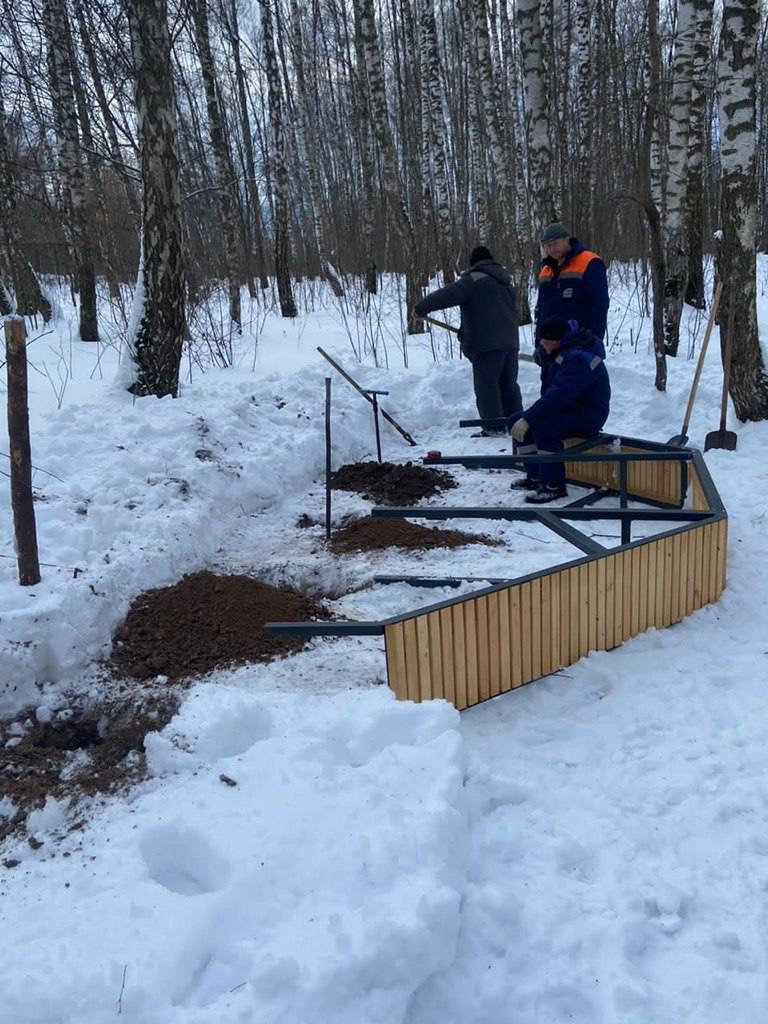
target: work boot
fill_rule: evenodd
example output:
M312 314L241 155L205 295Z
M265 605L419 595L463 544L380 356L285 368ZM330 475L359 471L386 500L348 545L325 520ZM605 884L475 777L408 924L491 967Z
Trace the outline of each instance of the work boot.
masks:
M535 491L538 489L539 485L538 481L527 476L511 482L510 489L515 490L528 490Z
M503 430L489 430L483 429L470 435L473 438L481 437L486 438L507 437L507 432Z
M536 490L535 494L528 495L525 499L526 503L535 504L545 504L561 498L567 497L567 490L565 484L560 483L551 485L539 485Z

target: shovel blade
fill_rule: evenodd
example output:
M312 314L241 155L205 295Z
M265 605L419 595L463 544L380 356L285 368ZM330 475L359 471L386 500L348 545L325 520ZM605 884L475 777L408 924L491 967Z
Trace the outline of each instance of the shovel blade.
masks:
M737 433L727 430L717 430L707 434L705 439L704 450L707 451L711 449L722 449L730 451L735 451L737 447Z
M688 443L689 439L688 435L684 434L679 434L681 435L676 435L670 438L667 443L668 445L680 447L685 447Z

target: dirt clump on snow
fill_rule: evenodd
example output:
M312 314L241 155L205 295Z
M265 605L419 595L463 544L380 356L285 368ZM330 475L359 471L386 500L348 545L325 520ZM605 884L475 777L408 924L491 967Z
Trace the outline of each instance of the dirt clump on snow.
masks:
M30 812L43 806L49 796L66 802L71 808L87 797L119 790L142 779L145 773L144 739L147 733L162 729L175 714L179 703L178 693L167 688L163 691L149 690L87 704L73 704L41 717L34 708L25 709L9 721L0 722L0 747L4 748L0 768L0 792L14 805L11 815L0 818L0 841L23 828ZM36 849L39 842L31 836L28 843Z
M367 462L344 465L331 476L331 484L334 489L358 492L366 499L382 505L397 506L410 506L421 500L457 486L455 479L447 472L415 465L410 462L404 464Z
M309 638L267 634L262 628L267 621L301 621L328 617L324 607L292 588L274 586L242 575L217 575L208 571L185 575L176 585L147 591L136 598L114 639L111 665L116 672L141 679L163 676L175 681L221 668L254 661L261 662L301 649Z
M455 548L470 544L500 545L499 541L484 535L471 534L456 530L424 527L404 519L370 517L353 518L331 536L331 547L337 553L349 553L361 551L377 551L395 547L416 551L440 548Z

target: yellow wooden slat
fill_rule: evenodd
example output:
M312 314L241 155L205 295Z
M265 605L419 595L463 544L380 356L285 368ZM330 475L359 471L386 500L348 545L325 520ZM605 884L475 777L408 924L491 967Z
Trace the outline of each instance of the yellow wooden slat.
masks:
M499 597L495 593L487 596L489 645L489 690L491 697L500 694L501 662L501 641L499 621Z
M385 645L388 681L398 700L407 700L407 679L405 661L404 631L402 622L385 627Z
M468 706L467 691L467 667L465 633L464 616L464 604L459 604L451 607L452 633L454 663L454 681L456 696L456 708L462 709Z
M553 574L549 577L550 591L550 614L549 627L550 643L549 672L557 671L562 665L560 649L561 615L561 605L560 592L564 573L560 572Z
M724 519L718 523L717 548L717 596L719 597L726 584L726 578L728 526L728 522Z
M519 640L521 648L522 660L521 682L529 682L533 678L532 669L532 616L531 585L528 581L520 586L520 629Z
M638 631L641 632L648 628L648 597L651 584L649 561L649 543L641 545L638 549L640 585L639 594L639 604Z
M408 699L417 702L421 700L419 680L419 656L418 651L419 647L417 634L416 619L411 619L404 622L404 640Z
M509 625L511 652L511 671L510 680L512 688L520 686L523 680L522 647L521 601L520 585L509 588Z
M589 650L589 574L587 565L580 565L578 569L579 578L578 599L578 615L579 629L577 658L585 656Z
M613 556L614 566L614 591L615 595L614 604L614 632L613 636L614 646L621 644L624 640L624 583L625 579L624 554L620 552Z
M631 569L631 586L630 609L629 636L634 636L638 634L640 630L639 624L640 620L640 608L641 592L644 596L644 590L641 590L641 548L634 548L629 552Z
M560 623L560 654L559 659L561 666L571 664L571 632L572 628L571 609L571 595L570 591L572 574L572 570L564 570L560 575L560 605L558 612Z
M606 649L612 649L615 645L616 588L615 574L616 566L616 556L612 555L604 558L605 568L605 584L606 588L605 607L605 637Z
M477 704L479 698L478 681L478 644L477 625L475 601L469 600L464 605L466 665L467 665L467 701L469 705Z
M552 669L551 644L552 619L551 596L551 580L550 576L543 576L540 581L539 622L541 642L541 660L540 675L547 675L551 673Z
M680 608L680 591L679 582L681 570L681 550L683 542L681 538L681 534L677 533L672 537L672 564L669 587L670 591L670 621L675 622L679 621L681 617Z
M431 612L427 618L427 622L429 642L429 657L432 698L445 698L445 692L439 612Z
M588 573L588 606L589 634L588 638L589 650L594 650L598 649L598 581L598 565L597 561L592 561L587 565Z
M530 631L531 645L531 679L538 678L542 675L542 627L541 604L541 581L538 577L530 581L531 633Z
M421 700L428 700L432 698L431 670L428 616L422 615L415 620L418 646L419 676L419 691Z
M491 696L490 683L490 653L491 637L489 627L489 618L488 597L484 596L474 600L477 634L477 667L478 701L486 700Z
M602 651L608 648L607 637L607 568L606 563L607 559L603 558L592 564L596 565L596 607L595 611L596 617L596 649Z
M672 598L674 585L673 568L673 537L667 537L664 541L663 555L664 561L664 592L662 604L662 622L665 627L669 625L673 622L672 609Z
M455 660L453 650L453 619L450 608L444 608L439 611L440 623L440 635L442 662L443 692L446 700L456 704L455 667Z
M498 692L502 693L507 691L511 685L511 641L509 619L509 589L504 589L497 593L498 606L497 610L499 638L499 667Z

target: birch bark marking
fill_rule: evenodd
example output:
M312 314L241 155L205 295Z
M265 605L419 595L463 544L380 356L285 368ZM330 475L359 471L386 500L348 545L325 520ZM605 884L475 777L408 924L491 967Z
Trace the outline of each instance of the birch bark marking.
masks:
M538 238L544 225L555 219L554 194L545 72L543 60L543 35L541 25L539 0L518 0L517 12L520 46L523 62L523 85L526 109L526 122L528 141L528 172L534 234Z
M241 328L242 319L240 285L241 271L234 215L234 173L227 146L222 115L219 103L220 88L211 48L208 18L208 0L193 0L193 19L195 39L203 80L210 138L213 152L218 187L217 196L223 233L229 296L229 312L231 321Z
M688 254L688 274L685 301L697 309L705 309L703 258L703 245L704 181L707 170L705 158L707 137L706 122L708 102L708 75L711 59L713 0L693 0L695 27L693 56L692 89L689 125L688 150L688 184L685 215L686 249Z
M167 17L167 0L126 0L136 81L137 130L140 150L142 185L141 291L138 296L141 306L137 328L132 344L136 368L136 379L129 389L136 395L177 395L179 370L185 324L185 282L180 204L179 166L177 151L177 113L172 74L170 38Z
M96 306L96 286L92 247L86 214L84 180L70 55L67 40L70 36L65 0L45 0L43 8L43 23L46 40L50 89L58 146L58 161L61 180L65 222L70 244L80 302L80 338L84 341L98 341L98 326Z
M8 384L7 413L10 453L11 498L19 579L21 586L34 585L40 582L40 575L32 483L31 453L29 427L26 342L26 332L23 319L19 317L9 317L5 323L6 360Z
M728 323L730 307L735 304L730 391L739 420L762 420L768 418L768 384L758 334L756 302L756 257L755 252L757 216L756 157L756 59L755 44L759 19L758 0L729 0L724 4L718 65L721 150L721 267L724 284L721 322Z
M308 175L310 208L315 244L322 277L327 281L336 297L342 297L345 292L329 260L323 221L323 197L319 172L318 149L315 138L310 138L309 96L306 83L304 45L301 23L301 11L296 0L291 0L291 17L294 40L294 65L298 97L296 108L296 127L298 140L303 153Z
M273 145L273 173L275 210L274 223L274 242L275 272L282 317L289 318L297 316L290 278L288 225L289 221L289 204L283 102L280 74L275 48L272 24L271 0L259 0L262 16L263 46L268 86L269 114Z
M450 257L453 224L452 220L445 140L445 122L442 102L441 71L433 0L421 0L421 28L423 71L428 104L425 147L432 150L432 174L436 211L439 259L445 283L453 282L454 275Z
M668 126L666 187L665 252L664 323L665 350L668 355L677 356L680 322L685 293L688 265L684 216L689 172L689 129L692 89L693 57L696 13L693 0L678 0L677 32L673 69L673 80Z

